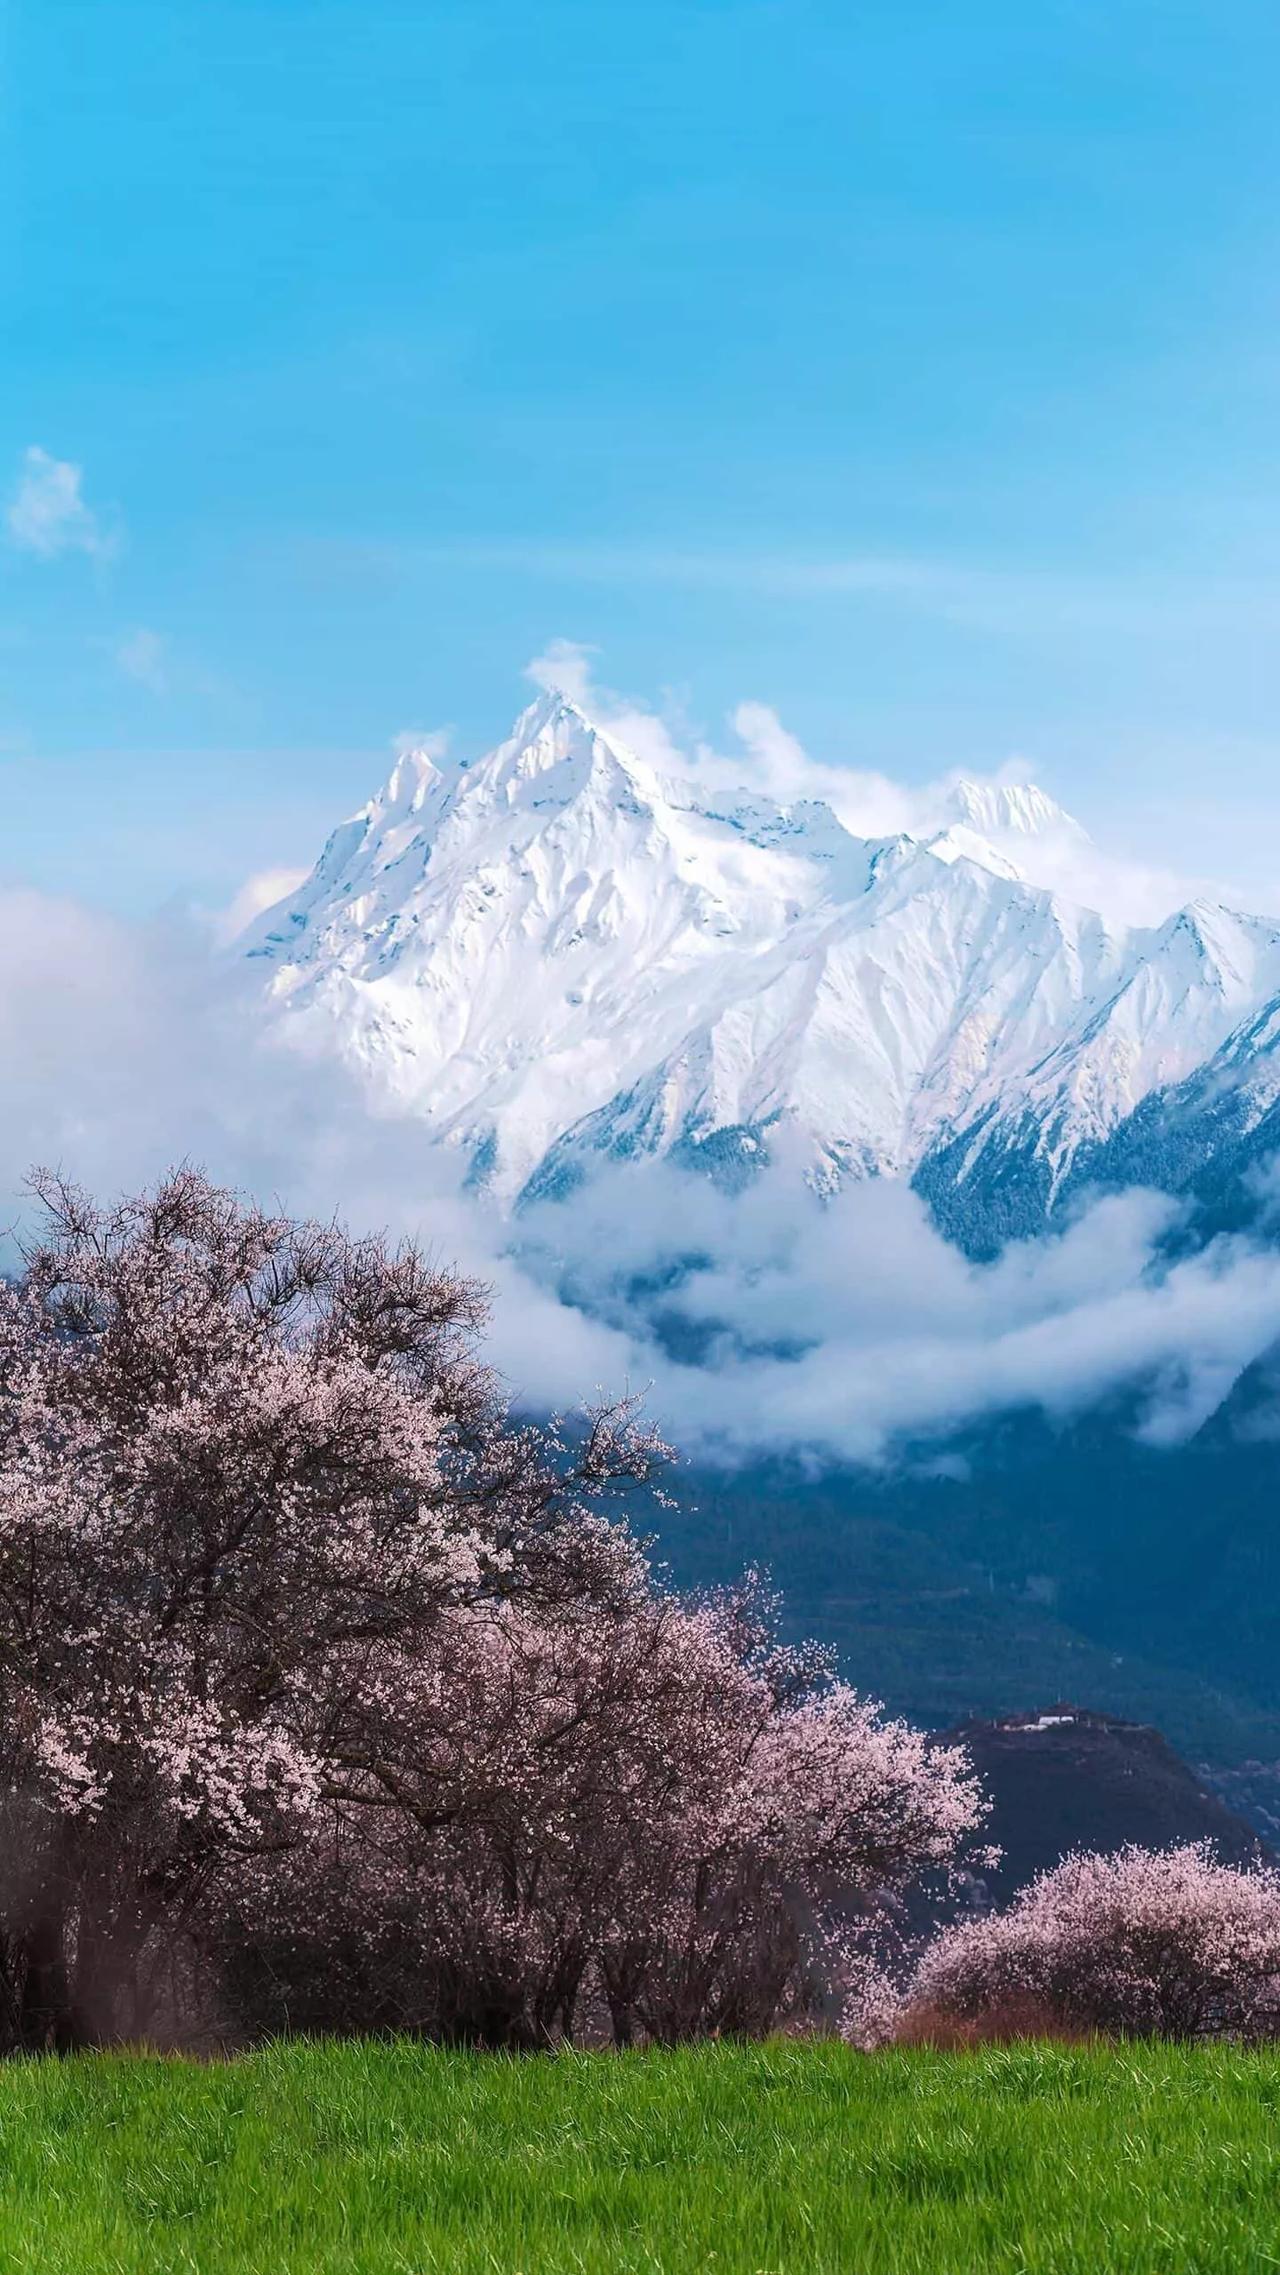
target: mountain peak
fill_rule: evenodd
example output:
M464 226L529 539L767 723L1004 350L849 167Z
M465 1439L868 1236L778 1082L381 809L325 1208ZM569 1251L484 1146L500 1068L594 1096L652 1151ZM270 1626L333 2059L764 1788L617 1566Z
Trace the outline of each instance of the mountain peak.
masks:
M553 685L543 690L520 712L502 746L533 741L546 734L571 733L601 734L602 730L577 699L564 690Z
M504 740L468 772L508 786L542 777L570 761L573 771L588 774L603 761L620 764L629 775L635 764L634 753L591 717L573 697L553 688L541 694L522 711Z
M394 812L405 814L418 811L432 792L442 784L444 777L432 753L424 747L414 746L400 751L387 781L375 802L382 816Z
M954 818L981 834L1010 834L1022 837L1067 834L1081 840L1088 834L1054 799L1032 782L1005 782L959 777L950 784L947 803Z

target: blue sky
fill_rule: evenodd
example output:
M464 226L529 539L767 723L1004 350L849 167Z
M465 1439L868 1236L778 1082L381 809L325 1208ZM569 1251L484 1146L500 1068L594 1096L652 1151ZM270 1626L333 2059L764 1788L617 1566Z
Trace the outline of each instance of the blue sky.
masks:
M0 555L2 873L141 908L175 891L220 900L252 869L308 859L325 827L372 788L396 732L449 724L462 751L493 741L522 699L521 666L556 637L595 645L601 677L715 735L742 698L770 703L816 755L918 779L1019 756L1090 823L1169 862L1231 870L1280 907L1280 136L1280 13L1263 0L523 0L0 0L0 482L9 516Z

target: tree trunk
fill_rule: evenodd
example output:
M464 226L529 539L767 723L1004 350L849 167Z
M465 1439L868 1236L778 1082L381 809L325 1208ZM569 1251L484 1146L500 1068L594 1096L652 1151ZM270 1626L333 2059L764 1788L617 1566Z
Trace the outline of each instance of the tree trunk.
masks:
M61 1911L51 1906L40 1911L22 1939L23 1973L17 2008L17 2040L24 2051L69 2052L82 2042L71 2000L65 1957L65 1918Z

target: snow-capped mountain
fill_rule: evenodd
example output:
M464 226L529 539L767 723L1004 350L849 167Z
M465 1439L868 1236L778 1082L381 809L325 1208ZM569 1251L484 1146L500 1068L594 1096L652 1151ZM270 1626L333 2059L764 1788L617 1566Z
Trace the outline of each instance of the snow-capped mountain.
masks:
M780 1147L819 1183L872 1172L915 1178L955 1229L1028 1229L1086 1163L1099 1161L1146 1103L1233 1066L1280 1026L1280 924L1198 902L1153 929L1122 927L1031 882L1036 842L1084 834L1033 785L957 784L943 828L926 837L856 838L822 802L781 806L746 790L726 793L697 765L680 779L662 772L558 694L532 704L500 747L476 764L445 770L421 752L401 757L383 791L334 833L302 888L261 917L242 945L267 966L270 1009L301 1042L342 1053L380 1094L468 1152L474 1173L505 1198L568 1187L595 1156L658 1151L736 1179Z

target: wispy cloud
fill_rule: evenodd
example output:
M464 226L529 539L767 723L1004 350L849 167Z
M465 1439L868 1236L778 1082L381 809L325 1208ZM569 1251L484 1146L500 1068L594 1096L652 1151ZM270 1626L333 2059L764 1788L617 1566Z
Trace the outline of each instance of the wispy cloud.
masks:
M1110 561L1067 568L1031 558L1002 566L961 554L914 554L871 545L824 553L767 545L720 548L592 541L465 537L422 543L335 537L308 540L293 555L317 573L395 581L430 570L501 571L578 585L695 588L833 606L861 602L1032 645L1124 638L1159 643L1195 636L1258 636L1280 628L1280 588L1268 571L1161 568Z
M231 901L215 920L215 935L222 944L229 944L245 932L258 916L288 897L304 882L309 872L305 867L281 867L267 868L250 876L241 886Z
M589 702L592 694L592 658L597 652L593 647L565 638L555 638L545 650L531 659L525 668L525 676L544 691L562 693L578 704Z
M36 444L24 452L17 484L6 510L6 527L11 545L47 561L69 552L80 552L97 558L112 552L114 540L83 496L83 468L69 460L60 460Z
M169 665L167 645L162 636L151 628L143 626L130 633L117 644L114 650L115 661L123 675L157 695L165 693L169 683Z
M391 748L397 758L413 753L419 753L438 761L447 756L452 740L452 728L446 726L429 729L406 727L391 737Z

